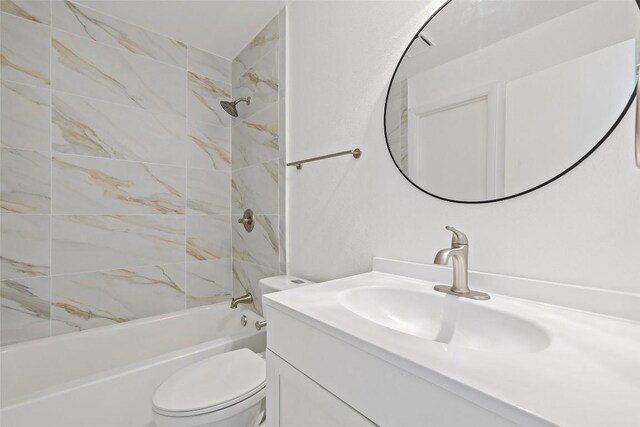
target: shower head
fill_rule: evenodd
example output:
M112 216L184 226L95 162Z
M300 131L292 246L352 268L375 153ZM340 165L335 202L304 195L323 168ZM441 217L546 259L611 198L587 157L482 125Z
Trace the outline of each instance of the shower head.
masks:
M226 112L233 117L238 117L238 113L236 105L240 102L246 102L248 106L249 104L250 106L250 97L245 97L247 98L240 98L234 101L220 101L221 106L225 111Z

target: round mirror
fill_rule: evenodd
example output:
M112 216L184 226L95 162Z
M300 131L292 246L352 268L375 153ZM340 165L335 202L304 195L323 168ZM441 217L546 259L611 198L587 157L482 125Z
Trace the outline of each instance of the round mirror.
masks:
M385 110L385 130L389 151L398 169L415 186L434 197L459 203L479 203L503 200L527 193L554 181L578 165L605 141L635 99L640 29L640 2L628 0L448 0L426 22L406 49L394 73L387 96Z

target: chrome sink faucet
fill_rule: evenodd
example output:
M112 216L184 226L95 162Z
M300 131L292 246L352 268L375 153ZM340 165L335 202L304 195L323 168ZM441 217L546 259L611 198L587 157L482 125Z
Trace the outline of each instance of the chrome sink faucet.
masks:
M469 289L468 282L468 240L466 235L453 227L447 225L445 228L453 233L451 245L451 248L443 249L437 253L434 260L434 264L447 265L451 258L453 265L453 286L437 285L433 288L437 291L453 295L479 300L487 300L491 297L483 292L473 291Z

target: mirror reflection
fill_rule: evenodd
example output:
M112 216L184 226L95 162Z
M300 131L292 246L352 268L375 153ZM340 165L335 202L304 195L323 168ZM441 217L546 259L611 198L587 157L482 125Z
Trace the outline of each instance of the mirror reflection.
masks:
M385 130L390 153L399 169L412 183L431 195L447 200L474 203L499 200L525 193L554 180L579 163L602 143L631 103L637 79L638 39L640 32L640 9L635 0L481 0L452 0L427 22L408 47L397 68L389 89L385 112Z

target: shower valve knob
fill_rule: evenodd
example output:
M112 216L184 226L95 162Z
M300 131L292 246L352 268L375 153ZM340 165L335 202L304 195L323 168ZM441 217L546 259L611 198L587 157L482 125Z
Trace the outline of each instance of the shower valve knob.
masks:
M253 211L250 209L248 209L244 211L243 217L238 219L238 223L239 223L243 224L245 229L247 232L251 232L253 230L255 223L253 215Z

